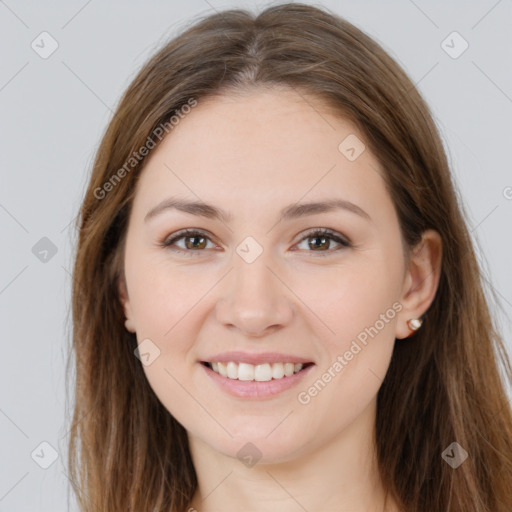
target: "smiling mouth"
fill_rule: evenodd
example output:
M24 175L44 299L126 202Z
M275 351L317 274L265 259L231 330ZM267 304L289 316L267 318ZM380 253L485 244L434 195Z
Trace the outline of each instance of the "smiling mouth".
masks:
M222 362L200 362L202 364L223 377L234 380L245 381L267 382L273 380L278 380L285 379L304 370L315 363L310 362L308 363L294 363L290 362L282 363L266 363L257 365L253 365L248 363L239 363L231 361L226 363Z

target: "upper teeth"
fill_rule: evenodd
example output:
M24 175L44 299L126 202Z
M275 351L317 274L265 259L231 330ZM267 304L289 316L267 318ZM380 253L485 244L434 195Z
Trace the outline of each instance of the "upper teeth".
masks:
M304 366L300 363L277 363L269 364L269 363L254 365L246 363L242 363L230 362L226 363L220 362L211 362L212 370L222 375L221 376L244 381L269 381L273 379L279 379L285 376L288 377L300 371Z

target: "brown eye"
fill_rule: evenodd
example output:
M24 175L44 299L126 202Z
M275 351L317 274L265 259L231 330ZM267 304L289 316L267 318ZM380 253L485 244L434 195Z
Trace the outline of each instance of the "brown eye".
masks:
M188 249L200 249L205 248L205 244L206 238L201 235L196 235L192 236L188 236L182 237L186 242L185 241L185 247ZM187 242L189 240L193 240L193 242L189 244Z
M174 251L188 255L195 255L207 248L207 242L211 240L205 233L193 230L186 230L178 233L174 236L163 241L161 245ZM181 242L184 239L184 246L177 245L177 242Z
M340 235L328 229L321 229L308 233L301 241L301 243L306 240L308 241L308 248L312 250L306 252L325 253L331 253L340 249L340 246L336 249L329 249L331 242L336 242L342 247L350 247L351 245L349 241Z
M160 245L176 252L189 256L197 256L207 248L207 244L212 241L206 233L200 231L189 229L180 232L160 243ZM308 241L306 252L315 253L322 256L330 254L343 248L351 247L351 243L342 235L328 229L318 229L307 234L299 243ZM340 246L333 249L330 247L333 241ZM177 245L184 240L183 245ZM214 243L212 248L216 246Z
M328 249L330 244L331 239L328 237L324 236L320 236L316 235L318 236L311 236L307 238L310 240L321 241L318 243L309 244L309 247L313 249L320 249L324 248Z

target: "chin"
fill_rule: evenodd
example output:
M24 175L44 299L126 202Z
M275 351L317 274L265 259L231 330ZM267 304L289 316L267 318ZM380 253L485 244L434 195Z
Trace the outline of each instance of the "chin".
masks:
M254 428L250 428L247 432L240 431L230 439L226 435L222 440L218 439L205 440L208 445L216 451L238 460L249 467L257 463L258 465L267 464L274 464L290 462L294 460L304 452L305 448L311 440L305 439L300 435L300 439L296 438L288 431L283 431L283 436L278 436L273 433L268 436L272 429L264 429L264 431L254 432Z

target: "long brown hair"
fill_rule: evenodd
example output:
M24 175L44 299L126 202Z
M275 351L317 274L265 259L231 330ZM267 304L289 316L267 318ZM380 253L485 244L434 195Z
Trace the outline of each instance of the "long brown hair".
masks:
M136 335L126 332L117 284L123 277L124 239L135 186L146 159L125 165L158 128L187 104L227 90L234 91L254 85L287 86L325 101L333 110L356 124L384 168L386 185L397 212L404 242L409 249L419 241L424 230L432 228L442 236L443 254L439 287L421 329L408 341L396 341L390 367L379 391L376 427L378 462L384 485L406 512L510 512L512 508L512 416L504 383L512 381L510 360L490 312L483 281L466 223L464 208L453 185L445 152L430 110L405 72L378 44L353 25L327 10L297 3L271 6L257 16L243 10L227 10L195 21L148 60L123 95L99 146L77 223L78 237L73 274L73 352L76 371L75 401L69 441L69 473L82 511L149 511L184 512L198 486L185 431L156 398L135 355ZM455 441L469 453L466 461L454 470L441 455Z

